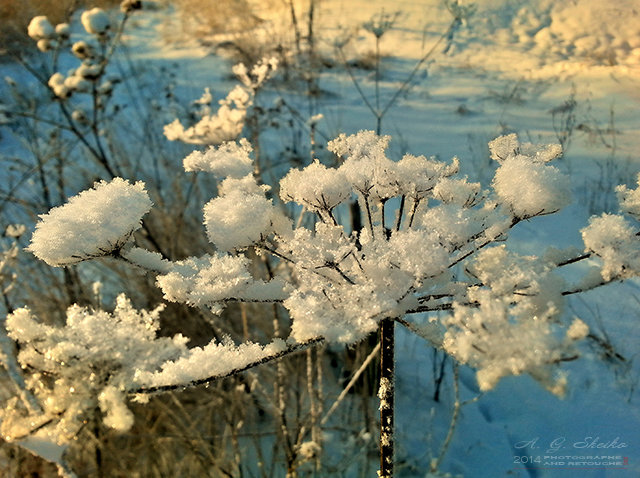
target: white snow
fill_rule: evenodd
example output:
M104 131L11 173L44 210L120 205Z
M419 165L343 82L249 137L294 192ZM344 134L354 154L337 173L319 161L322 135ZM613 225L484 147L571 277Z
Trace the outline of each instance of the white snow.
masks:
M166 300L184 302L196 306L209 306L216 312L220 312L228 300L259 301L275 297L279 299L286 297L283 283L277 279L267 282L253 279L248 268L250 264L246 258L241 256L233 256L221 253L214 256L205 256L198 258L190 258L172 264L169 272L158 276L157 281L159 286L163 291Z
M606 282L614 279L635 276L640 270L640 248L636 234L636 230L623 216L608 214L604 214L598 217L592 217L588 226L581 231L586 251L595 253L603 262L601 273L602 277Z
M640 173L637 179L638 187L635 189L630 189L623 185L616 186L616 191L621 211L629 214L638 219L640 219Z
M243 178L253 172L253 161L250 156L252 151L252 147L246 139L242 138L237 142L230 142L222 143L219 147L211 146L204 152L194 151L182 161L185 171L204 171L212 173L220 178L230 177L237 178Z
M146 386L159 386L191 382L218 375L223 375L233 370L242 368L250 364L283 351L287 348L285 341L281 339L274 339L271 343L264 346L254 343L247 342L239 345L227 341L218 343L214 341L203 347L197 347L190 349L188 353L175 361L165 363L160 371L153 373L139 373L136 380Z
M70 198L66 204L52 209L46 214L41 216L27 249L49 265L58 266L73 264L90 258L109 255L120 249L129 239L132 233L141 227L141 219L151 208L152 204L142 182L132 184L120 178L116 178L109 182L101 181L96 183L93 188L82 192Z
M84 11L81 16L81 21L87 33L95 35L104 35L111 26L111 22L107 13L103 10L97 7L92 9Z
M48 39L55 39L56 35L56 31L46 16L35 16L30 22L28 26L28 35L35 40Z
M552 213L559 210L570 203L571 198L569 177L554 166L550 166L545 163L557 155L558 151L556 146L552 145L538 149L526 144L512 152L507 153L506 157L501 156L506 148L502 145L498 146L494 144L494 150L493 154L501 163L495 174L492 185L499 198L509 207L515 218L524 219L539 215ZM513 138L509 138L509 144L512 145Z
M134 418L125 405L125 391L133 386L135 373L145 370L155 370L162 363L178 356L186 350L186 339L179 335L169 338L155 338L159 327L159 314L163 307L159 307L152 311L136 310L125 296L120 295L113 313L95 311L75 305L67 310L66 326L58 327L43 324L26 308L18 309L7 317L6 324L8 335L20 344L19 361L24 368L36 368L44 373L56 375L57 379L47 385L41 384L37 374L26 383L40 403L42 410L32 410L28 414L23 408L5 409L1 426L2 436L17 438L39 423L51 422L41 430L50 441L63 445L73 439L84 424L83 418L87 407L94 408L97 399L105 415L105 424L121 431L129 430Z
M280 182L280 197L286 201L294 201L314 211L330 211L351 196L351 188L343 171L335 168L328 168L316 160L302 170L292 169Z

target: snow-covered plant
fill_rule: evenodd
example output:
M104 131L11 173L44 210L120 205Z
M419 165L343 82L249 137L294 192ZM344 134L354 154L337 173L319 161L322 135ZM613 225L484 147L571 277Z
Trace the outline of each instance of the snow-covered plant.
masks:
M82 12L78 18L83 30L76 32L67 22L53 26L48 18L41 15L33 18L28 27L28 34L37 44L38 49L47 54L40 56L25 56L21 61L25 67L46 89L57 107L57 113L41 105L35 110L31 104L24 101L23 93L17 86L13 88L16 97L22 98L11 111L12 119L23 117L41 120L46 124L55 125L66 136L75 137L87 150L92 158L106 170L110 177L115 177L119 171L105 142L105 121L112 118L119 108L112 104L114 88L125 78L122 69L117 73L110 66L116 49L120 42L125 25L134 10L141 8L139 0L124 0L121 5L121 16L96 7ZM33 99L33 92L29 91L28 97Z
M193 103L198 108L195 112L199 119L194 125L185 128L178 118L164 127L164 134L170 141L180 141L191 144L208 145L219 145L225 142L237 139L240 135L245 125L248 109L253 105L256 93L260 87L274 72L277 68L278 63L275 58L265 58L249 69L242 63L235 65L232 70L241 83L233 88L224 99L220 99L218 109L214 112L210 106L214 98L207 87L202 97Z
M28 389L38 401L40 409L31 410L19 400L14 400L2 413L1 431L5 440L23 440L38 430L43 440L43 429L52 443L62 445L72 440L96 407L101 409L106 425L120 431L127 431L133 423L133 416L125 404L126 395L136 375L156 370L164 363L185 353L187 339L179 335L172 338L158 338L160 306L151 312L135 310L126 296L120 295L113 313L74 306L68 308L66 324L62 327L50 326L38 321L27 308L17 309L6 318L7 333L19 346L18 360L22 368L29 373L26 383Z
M89 38L70 43L70 50L82 62L78 67L64 73L56 71L49 77L48 84L55 96L62 100L69 98L73 93L85 93L100 92L102 96L110 94L113 87L111 79L105 79L106 68L115 41L111 20L108 14L100 8L93 8L82 13L81 22ZM41 50L46 51L52 47L41 48L41 41L56 42L55 46L65 46L69 41L68 25L64 28L57 27L50 36L45 36L49 30L45 26L50 25L45 17L35 17L29 26L29 33L31 37L38 41L38 45ZM53 68L58 67L54 61Z
M214 250L205 255L174 262L132 245L132 234L150 205L142 185L115 180L82 193L41 219L29 250L53 265L65 265L106 253L154 272L166 300L209 308L217 314L232 302L272 302L286 307L291 323L289 337L266 344L217 342L188 351L180 339L155 339L155 326L142 333L152 314L134 312L123 298L114 315L73 307L64 329L38 325L27 310L16 311L8 321L11 337L25 345L19 359L34 369L29 383L39 397L50 397L52 411L69 422L85 408L74 397L100 404L108 423L123 427L129 423L122 400L125 393L144 394L206 382L282 356L319 341L353 345L383 327L381 354L393 354L393 328L395 321L421 335L462 363L475 368L480 389L491 390L504 376L528 374L554 393L562 396L568 381L557 365L578 358L576 343L589 333L581 319L565 317L563 303L566 296L640 273L638 236L624 217L610 214L592 220L583 232L586 252L554 251L539 257L516 254L505 243L510 230L522 221L557 211L569 202L567 177L548 163L562 154L558 146L523 143L514 135L500 137L488 145L498 165L490 190L457 175L459 162L406 154L399 162L386 157L389 137L366 131L332 140L327 147L340 159L338 167L328 167L315 160L305 168L292 170L279 182L279 202L254 175L249 142L228 143L189 155L184 161L185 170L211 172L221 180L217 196L204 206L204 223ZM389 476L393 467L393 365L383 365L381 401L386 412L382 439L384 457L381 476ZM599 277L568 285L556 270L597 256ZM362 221L343 221L347 201L358 200ZM620 188L623 211L634 212L636 192ZM268 262L269 276L259 277L249 258ZM112 334L113 322L131 328L127 334ZM68 389L84 375L82 394ZM64 236L81 238L76 245L64 245ZM61 379L47 387L44 372ZM46 244L45 232L60 245ZM90 367L99 362L98 372Z

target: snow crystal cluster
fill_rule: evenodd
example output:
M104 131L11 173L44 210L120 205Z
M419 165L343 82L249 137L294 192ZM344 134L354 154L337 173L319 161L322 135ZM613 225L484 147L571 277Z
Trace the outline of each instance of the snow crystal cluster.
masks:
M141 227L141 219L150 209L152 204L142 182L132 184L120 178L116 178L109 182L100 181L91 189L84 191L73 197L64 205L52 209L46 214L41 216L31 240L28 250L51 266L68 265L92 258L115 254L126 244L133 233Z
M640 249L638 223L640 216L640 175L637 180L638 187L631 189L624 185L616 186L616 191L621 212L630 216L630 219L621 214L609 214L605 213L591 218L587 227L581 230L586 253L595 256L600 262L598 268L601 282L586 283L584 288L591 288L600 284L632 277L640 275Z
M577 318L564 339L559 337L554 328L562 311L562 300L563 282L552 273L552 267L536 257L523 257L508 251L503 245L481 251L466 271L482 285L472 286L468 291L465 303L458 302L454 304L454 313L444 320L447 330L443 343L444 349L462 363L467 363L477 368L477 378L481 390L490 390L504 376L528 373L551 391L559 395L564 394L565 378L551 375L550 365L575 358L574 341L584 338L584 323Z
M163 290L165 299L176 302L181 302L196 306L208 306L216 312L221 312L224 304L229 301L264 302L284 299L284 283L278 279L267 282L254 279L250 272L248 259L242 256L234 256L220 253L214 256L206 256L198 258L191 258L175 263L169 268L169 272L158 276L157 281L159 287Z
M568 186L568 178L553 166L548 166L548 162L560 156L562 151L559 145L550 145L546 147L542 147L528 143L521 144L514 133L497 139L489 143L492 158L498 161L500 165L494 176L493 186L500 200L511 208L514 216L520 219L526 219L534 216L556 212L570 202L570 196Z
M257 363L264 358L279 354L287 349L285 341L281 339L275 339L272 343L262 346L258 344L247 342L237 346L228 340L220 343L212 342L203 347L196 347L191 349L176 360L165 362L158 372L141 371L136 376L136 382L151 387L160 387L180 383L186 384L204 379L213 376L223 376L234 370L239 370L253 363Z
M213 97L207 87L202 97L193 104L199 108L194 113L200 118L194 125L185 127L178 118L164 127L164 135L171 141L180 141L191 144L210 145L218 145L224 142L235 140L241 133L244 126L248 110L252 106L258 89L273 73L277 68L277 60L273 58L259 61L250 71L243 63L234 66L233 71L242 84L233 88L224 99L220 100L218 109L214 112L211 107Z
M111 22L107 13L103 10L97 7L90 10L84 11L81 16L81 22L87 33L98 36L104 36L111 27Z
M19 344L18 360L23 369L31 371L26 378L26 387L37 400L38 408L28 407L17 398L2 412L0 430L4 439L9 441L22 439L36 429L43 430L51 443L64 443L74 438L80 428L96 407L103 411L105 424L117 430L127 431L133 423L133 415L125 404L126 394L134 380L134 375L145 370L155 371L164 363L185 353L187 339L179 335L172 338L156 338L162 306L152 311L136 310L125 296L121 295L112 314L72 305L67 311L67 318L65 327L49 326L38 321L27 308L18 309L6 318L7 334Z
M607 281L622 279L638 275L640 271L640 244L638 243L637 228L633 228L630 222L621 215L604 214L598 217L591 218L589 225L581 231L586 251L592 253L601 259L603 264L601 270L602 278Z

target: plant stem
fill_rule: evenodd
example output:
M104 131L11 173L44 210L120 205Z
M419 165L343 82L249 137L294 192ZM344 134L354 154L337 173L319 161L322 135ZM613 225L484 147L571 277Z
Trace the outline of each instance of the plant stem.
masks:
M394 358L395 334L394 327L395 323L393 319L385 319L381 322L380 329L380 337L381 348L380 355L381 359L379 399L380 399L380 470L379 474L380 478L392 478L394 465Z

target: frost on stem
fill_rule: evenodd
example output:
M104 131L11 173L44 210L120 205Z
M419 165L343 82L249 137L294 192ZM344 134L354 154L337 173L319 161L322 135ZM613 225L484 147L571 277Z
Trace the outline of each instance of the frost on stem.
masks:
M276 339L271 343L264 346L249 342L237 345L228 339L218 344L214 341L203 347L195 347L176 360L164 363L159 371L154 372L142 371L136 375L136 382L148 387L159 387L176 384L186 384L214 376L223 375L232 370L240 369L249 364L258 362L264 358L275 355L287 349L285 341L281 339Z
M68 200L66 204L52 209L46 214L42 215L27 249L49 265L60 266L72 264L92 258L109 255L118 251L126 244L130 237L141 225L141 219L150 209L152 205L142 182L132 184L120 178L116 178L109 182L101 181L96 183L93 188L82 192Z
M6 318L7 334L19 344L18 362L28 374L26 384L40 404L41 410L29 410L16 400L2 412L0 430L5 441L20 440L39 431L39 437L61 445L72 440L96 407L100 407L105 416L105 424L120 431L129 430L134 418L125 403L125 393L131 388L135 374L147 370L156 370L162 364L184 353L187 339L179 335L172 338L156 338L162 306L150 312L135 310L126 296L120 295L113 313L74 306L67 309L67 318L65 327L55 327L41 323L25 308L16 310Z
M277 59L262 59L249 71L243 63L234 66L233 70L242 84L233 88L225 98L219 101L219 106L216 112L213 112L210 106L213 97L207 88L202 97L193 103L200 108L196 113L200 118L193 126L185 127L178 118L164 127L164 133L169 141L180 141L191 144L212 145L218 145L224 142L235 140L241 133L244 126L248 110L253 105L258 88L273 74L277 67Z
M221 312L225 303L231 301L264 302L278 300L283 300L286 296L284 290L285 285L279 278L268 282L253 279L249 271L249 260L243 256L235 256L219 253L216 255L197 258L191 258L174 263L167 274L160 275L157 279L158 286L163 290L165 299L176 302L181 302L196 306L207 306L217 313Z

